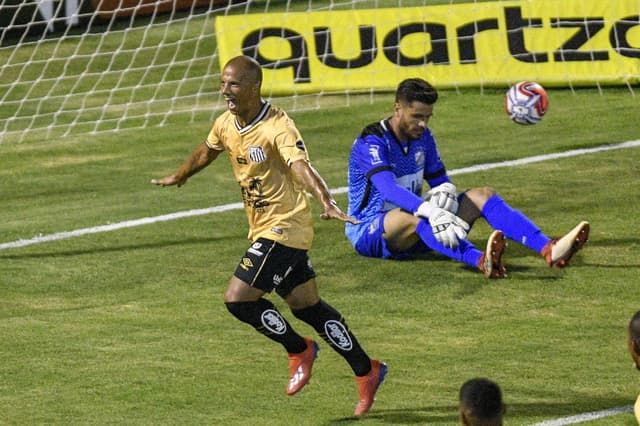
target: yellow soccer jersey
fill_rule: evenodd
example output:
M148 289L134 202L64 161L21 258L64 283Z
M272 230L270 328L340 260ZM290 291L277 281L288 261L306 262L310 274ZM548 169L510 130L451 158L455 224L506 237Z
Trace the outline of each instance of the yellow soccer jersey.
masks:
M245 127L241 127L234 115L227 111L216 119L206 141L210 149L226 151L230 158L235 176L241 188L242 197L249 224L249 240L254 241L261 237L277 241L286 246L302 249L310 249L313 237L313 225L309 197L301 186L294 181L290 166L294 161L301 160L308 161L308 155L301 136L294 123L283 110L264 101L261 111L253 121Z

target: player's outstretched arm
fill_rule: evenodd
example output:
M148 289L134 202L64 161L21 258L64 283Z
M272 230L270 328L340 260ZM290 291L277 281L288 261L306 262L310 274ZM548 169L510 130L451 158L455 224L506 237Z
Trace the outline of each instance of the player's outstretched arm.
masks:
M336 202L330 194L327 184L317 171L305 160L299 160L292 163L291 168L294 176L297 181L301 183L306 191L311 193L314 197L323 207L324 211L321 215L321 218L326 220L331 219L337 219L344 222L349 222L355 224L359 223L358 220L345 214L338 206Z
M209 165L219 154L221 151L210 149L207 144L204 142L197 147L191 155L180 167L175 173L159 179L152 179L150 183L161 186L169 186L176 185L179 187L185 184L189 177L190 177Z

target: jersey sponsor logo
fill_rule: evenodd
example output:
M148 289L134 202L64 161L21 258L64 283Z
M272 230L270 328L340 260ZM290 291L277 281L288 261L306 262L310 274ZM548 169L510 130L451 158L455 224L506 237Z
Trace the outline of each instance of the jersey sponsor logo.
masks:
M248 257L243 257L239 266L244 270L247 271L254 266L251 260L252 259L246 258Z
M397 184L416 194L421 190L423 183L423 172L424 168L421 167L413 173L401 176L397 176L396 179Z
M335 346L344 351L350 351L353 347L353 343L346 327L343 323L335 320L330 320L324 323L325 334L328 338Z
M249 158L255 163L261 163L265 161L267 157L266 154L262 148L263 147L258 147L250 146L249 149Z
M269 331L275 334L281 335L286 332L286 323L280 314L276 311L272 309L266 309L261 315L261 321L263 326Z
M376 145L370 145L369 148L369 152L371 159L371 164L378 164L382 162L379 151L380 147Z
M252 178L246 186L241 186L242 198L245 206L250 207L254 209L258 212L263 212L265 207L269 206L269 201L265 199L265 196L263 192L263 184L262 179L258 178Z
M282 229L273 227L272 229L271 227L271 232L275 233L276 234L281 235L283 234L283 230Z

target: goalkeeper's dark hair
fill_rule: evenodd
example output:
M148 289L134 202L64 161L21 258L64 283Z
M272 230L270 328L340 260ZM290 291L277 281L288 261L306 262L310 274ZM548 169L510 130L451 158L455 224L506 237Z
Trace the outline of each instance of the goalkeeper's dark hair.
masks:
M420 78L410 78L402 81L398 86L396 92L395 102L399 102L409 104L416 101L430 105L435 104L438 98L438 92L430 83Z

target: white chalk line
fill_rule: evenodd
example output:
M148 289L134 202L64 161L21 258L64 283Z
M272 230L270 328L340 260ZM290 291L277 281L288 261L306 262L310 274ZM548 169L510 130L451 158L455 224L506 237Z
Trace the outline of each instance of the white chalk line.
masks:
M577 415L536 423L530 426L562 426L595 420L624 413L633 412L633 405L620 407L593 412L585 413Z
M0 250L15 248L98 233L106 232L160 222L221 212L243 208L242 203L233 203L224 205L173 213L159 216L142 218L104 225L45 235L40 235L27 239L22 239L10 242L0 243ZM528 157L515 160L483 164L449 171L449 176L458 175L504 167L509 167L528 164L562 158L571 157L612 150L631 148L640 146L640 140L635 140L620 143L604 145L596 147ZM332 194L342 194L348 191L348 187L340 187L331 190Z
M117 223L34 237L30 239L19 240L0 244L0 250L15 248L52 241L66 239L85 235L110 231L183 218L235 210L243 208L243 203L233 203L224 205L173 213L164 215L125 221ZM484 164L448 171L449 175L458 175L504 167L508 167L589 154L598 152L636 147L640 146L640 140L625 142L584 149L578 149L557 153L533 156L515 160ZM632 405L592 412L536 423L530 426L562 426L604 418L633 411ZM332 194L347 193L348 187L340 187L330 190Z

